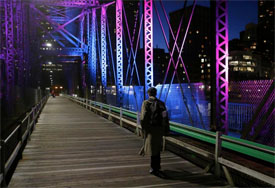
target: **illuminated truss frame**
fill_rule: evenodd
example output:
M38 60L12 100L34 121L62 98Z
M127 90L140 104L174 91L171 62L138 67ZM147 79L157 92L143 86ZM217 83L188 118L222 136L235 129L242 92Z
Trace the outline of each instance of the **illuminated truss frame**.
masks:
M122 0L117 0L116 3L116 53L117 61L116 59L117 65L117 101L119 105L122 101L123 89L123 19L122 14L123 8L122 10L123 2Z
M216 126L218 130L220 130L226 134L228 133L228 11L227 0L218 0L216 3L216 113L217 117Z
M153 0L144 0L144 40L145 60L145 89L147 92L148 88L149 88L154 86L153 77Z
M14 33L13 10L13 4L12 0L4 0L5 14L5 25L6 43L6 51L5 55L6 67L6 72L7 82L9 86L12 86L14 83L14 70L15 72L14 57L15 52L14 45Z
M104 90L107 86L107 70L106 72L107 67L106 52L107 54L106 47L106 18L107 20L106 7L104 6L102 6L101 11L101 73L102 85L104 88Z

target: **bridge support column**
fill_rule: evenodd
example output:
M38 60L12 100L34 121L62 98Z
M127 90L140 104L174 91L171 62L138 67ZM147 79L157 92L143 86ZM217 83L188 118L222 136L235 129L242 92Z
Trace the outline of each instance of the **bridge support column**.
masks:
M122 14L123 8L122 10L123 2L122 0L116 0L116 42L117 66L117 85L116 89L117 97L117 104L120 106L122 106L123 85L123 19Z
M154 83L153 82L153 7L153 0L144 0L144 39L145 59L145 92L149 89L147 88L153 87Z

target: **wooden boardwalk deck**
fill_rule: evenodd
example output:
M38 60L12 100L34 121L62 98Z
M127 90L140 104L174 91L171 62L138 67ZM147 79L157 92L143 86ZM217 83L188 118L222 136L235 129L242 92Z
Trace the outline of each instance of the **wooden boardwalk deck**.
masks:
M204 174L202 169L179 157L169 152L165 151L162 155L162 170L167 174L168 178L163 179L149 174L149 165L150 161L149 157L142 157L137 154L142 144L142 140L131 132L71 102L67 98L57 97L55 98L50 98L41 114L37 125L31 137L31 141L27 145L23 154L23 158L19 163L8 187L95 187L226 187L228 186L224 181L217 179L211 174Z

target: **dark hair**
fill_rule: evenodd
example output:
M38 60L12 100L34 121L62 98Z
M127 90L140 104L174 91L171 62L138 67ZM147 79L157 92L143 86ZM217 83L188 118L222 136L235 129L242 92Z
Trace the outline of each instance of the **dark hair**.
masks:
M157 93L157 89L153 87L152 87L150 88L149 88L147 92L149 96L154 96L155 97Z

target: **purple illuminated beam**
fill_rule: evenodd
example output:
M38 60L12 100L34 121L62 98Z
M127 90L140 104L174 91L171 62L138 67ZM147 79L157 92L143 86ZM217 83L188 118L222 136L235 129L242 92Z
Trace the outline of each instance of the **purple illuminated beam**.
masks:
M144 39L145 59L145 90L148 90L148 88L153 87L154 84L153 79L153 8L152 10L153 4L153 0L144 0Z
M13 16L13 1L9 0L5 0L4 2L5 12L5 25L6 43L6 58L5 56L6 63L5 61L6 67L6 72L8 87L6 88L8 88L14 84L14 54L15 52L14 47L14 43ZM9 93L8 91L7 94Z
M216 3L216 112L217 122L216 129L220 130L226 134L228 133L228 25L227 0L218 0Z
M122 0L117 0L116 3L116 45L117 63L117 99L119 104L121 104L122 100L123 88L123 24L122 19L123 21L122 12L122 8L123 4Z

